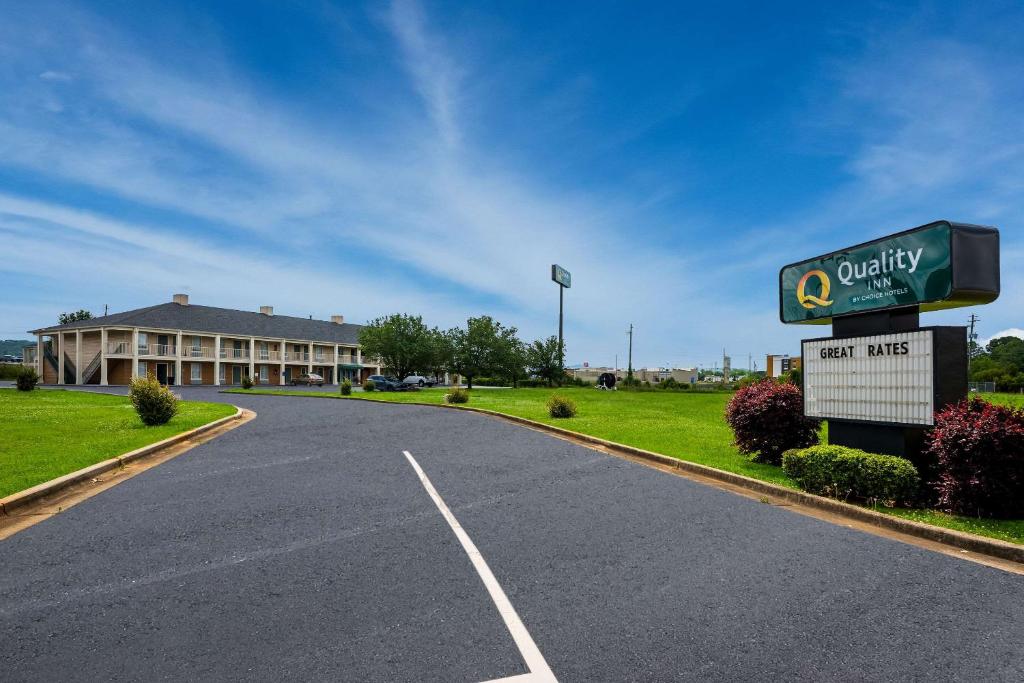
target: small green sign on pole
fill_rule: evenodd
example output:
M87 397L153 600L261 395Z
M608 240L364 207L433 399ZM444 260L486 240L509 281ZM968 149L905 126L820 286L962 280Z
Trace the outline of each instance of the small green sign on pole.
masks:
M836 317L891 308L916 306L925 311L988 303L996 299L999 293L999 234L994 228L940 221L783 267L780 272L780 319L785 323L812 324L829 324Z

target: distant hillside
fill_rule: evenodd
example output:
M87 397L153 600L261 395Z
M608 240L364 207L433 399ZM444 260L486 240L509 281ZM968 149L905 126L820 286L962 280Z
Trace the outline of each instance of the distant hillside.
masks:
M0 340L0 355L22 355L24 347L35 343L29 340Z

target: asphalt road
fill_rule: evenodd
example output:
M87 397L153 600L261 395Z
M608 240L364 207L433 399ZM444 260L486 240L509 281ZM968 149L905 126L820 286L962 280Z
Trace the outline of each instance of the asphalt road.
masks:
M190 389L186 397L225 400L256 410L257 419L0 542L0 679L7 681L72 680L218 680L483 681L527 673L526 664L468 555L403 454L408 449L480 551L544 658L560 681L751 680L1024 680L1024 577L823 522L603 454L515 425L471 413L350 401L229 395Z

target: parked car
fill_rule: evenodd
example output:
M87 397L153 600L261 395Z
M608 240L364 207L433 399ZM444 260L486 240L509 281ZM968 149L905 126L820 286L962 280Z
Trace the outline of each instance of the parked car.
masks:
M316 373L303 373L297 377L293 377L291 381L292 386L300 384L323 386L324 382L324 378Z
M435 383L434 379L419 375L410 375L403 380L403 384L410 386L427 387L433 387Z
M368 379L374 382L376 390L383 391L404 391L407 387L396 378L380 375L371 375Z

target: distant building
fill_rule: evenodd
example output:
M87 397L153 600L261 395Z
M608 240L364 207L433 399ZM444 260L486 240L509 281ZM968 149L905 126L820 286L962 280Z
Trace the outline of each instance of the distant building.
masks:
M766 358L766 376L772 378L778 378L783 374L792 370L799 370L801 367L801 357L798 355L792 357L788 355L773 355L769 354Z
M657 384L671 377L678 383L693 384L697 382L698 376L697 370L693 368L634 368L633 372L634 378L642 382L647 380L652 384ZM621 381L627 377L627 369L617 369L606 367L585 367L570 370L573 376L584 381L595 383L600 375L607 372L614 373L617 379Z

